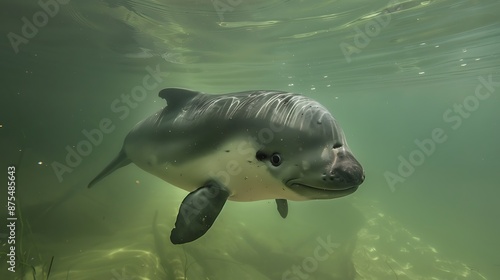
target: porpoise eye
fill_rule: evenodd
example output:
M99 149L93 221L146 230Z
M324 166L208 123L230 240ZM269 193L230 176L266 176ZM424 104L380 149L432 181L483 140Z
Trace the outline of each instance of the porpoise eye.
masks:
M282 159L279 153L275 153L271 155L270 160L273 166L279 166L281 164L282 160Z

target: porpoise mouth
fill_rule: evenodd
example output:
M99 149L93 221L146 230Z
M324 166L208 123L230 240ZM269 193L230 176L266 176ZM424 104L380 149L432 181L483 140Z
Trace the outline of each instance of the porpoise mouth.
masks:
M330 189L332 188L324 188L316 186L309 185L293 181L297 179L291 179L284 184L289 187L289 189L297 193L307 197L315 198L319 199L323 198L325 199L345 196L350 194L354 192L358 189L359 185L350 186L342 188Z

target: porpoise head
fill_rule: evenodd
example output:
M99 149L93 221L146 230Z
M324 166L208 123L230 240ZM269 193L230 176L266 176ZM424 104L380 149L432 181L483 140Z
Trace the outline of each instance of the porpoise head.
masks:
M289 189L306 199L328 199L345 196L354 192L365 179L363 168L348 147L344 134L338 123L328 111L317 102L307 99L297 103L293 110L283 111L274 111L277 116L273 119L278 123L283 123L284 119L288 120L267 144L262 144L255 157L266 164L270 172L277 178ZM278 127L277 123L271 126Z

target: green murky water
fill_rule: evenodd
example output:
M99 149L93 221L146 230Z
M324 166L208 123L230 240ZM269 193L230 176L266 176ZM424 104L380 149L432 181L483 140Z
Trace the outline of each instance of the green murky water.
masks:
M500 278L498 182L500 79L500 6L498 1L260 1L241 0L191 1L116 0L92 1L7 1L2 4L1 42L0 157L2 169L1 204L8 204L8 166L15 165L15 234L11 237L8 207L1 207L1 279L46 279L50 269L49 279L342 279L475 279L496 279ZM366 179L357 192L343 199L290 203L289 217L281 220L272 200L246 203L228 202L209 234L188 245L174 246L167 241L179 206L186 193L130 165L116 172L91 191L84 187L119 151L124 137L134 124L165 105L156 93L164 87L183 87L210 93L221 93L254 89L275 89L301 93L323 103L341 123L351 148L366 170ZM15 267L8 263L13 254L9 242L15 238ZM102 137L90 137L98 129Z

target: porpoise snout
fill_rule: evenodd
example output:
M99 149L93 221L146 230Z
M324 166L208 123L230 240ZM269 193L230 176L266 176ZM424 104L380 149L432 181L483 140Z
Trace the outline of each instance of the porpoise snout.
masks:
M343 150L336 152L336 159L330 169L329 172L323 173L323 181L328 181L332 183L332 187L336 189L344 189L354 187L359 185L363 182L365 178L364 171L361 165L354 157L350 151Z
M362 168L359 164L344 164L336 167L328 174L323 175L327 181L328 180L335 182L335 187L344 188L356 186L360 185L364 181L365 177L364 172Z

